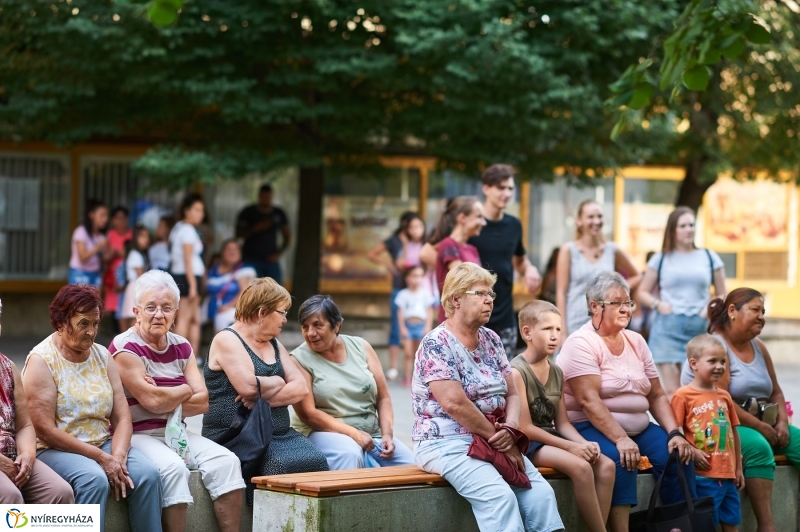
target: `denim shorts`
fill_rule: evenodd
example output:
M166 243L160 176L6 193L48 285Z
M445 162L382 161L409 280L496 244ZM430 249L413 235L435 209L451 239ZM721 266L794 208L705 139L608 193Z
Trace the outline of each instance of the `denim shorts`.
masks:
M408 339L417 341L422 340L424 336L425 322L411 322L406 319L405 324L408 334Z
M713 497L714 501L714 512L713 516L714 526L719 526L720 522L731 525L739 525L741 522L741 516L740 499L738 491L732 479L719 479L709 478L697 475L696 479L697 497Z
M659 364L682 363L686 360L686 347L689 341L696 336L705 333L708 325L708 320L697 315L667 314L668 315L656 314L650 333L648 343L655 363Z

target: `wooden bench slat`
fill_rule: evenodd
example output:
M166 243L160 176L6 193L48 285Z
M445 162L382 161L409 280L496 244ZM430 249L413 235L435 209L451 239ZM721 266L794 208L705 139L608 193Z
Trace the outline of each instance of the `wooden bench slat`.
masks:
M407 465L405 466L396 466L381 468L372 468L303 473L276 475L253 477L252 482L258 485L269 485L289 487L293 487L299 482L310 480L335 480L359 478L386 477L385 476L397 475L400 476L410 472L415 473L421 471L419 467L415 465Z
M338 493L343 490L350 490L389 487L394 487L425 484L436 485L448 485L440 476L424 473L417 475L411 475L403 477L368 479L363 479L352 481L329 481L317 483L308 482L306 483L299 483L295 488L296 491L319 496L329 496Z
M791 465L791 463L785 455L775 455L774 458L777 466L786 465Z

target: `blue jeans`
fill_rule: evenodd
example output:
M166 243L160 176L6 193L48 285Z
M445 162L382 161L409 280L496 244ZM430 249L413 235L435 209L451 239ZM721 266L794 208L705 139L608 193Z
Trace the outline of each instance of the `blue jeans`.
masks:
M379 467L391 466L410 465L414 464L414 456L408 447L397 439L393 439L395 449L393 455L387 459L380 456L382 442L380 438L372 438L375 445L372 451L366 452L350 437L340 433L315 431L309 434L308 438L327 459L330 470L358 469L368 467L374 467L369 463L374 461Z
M68 284L73 285L79 284L88 285L96 287L100 287L101 283L101 272L99 271L94 272L81 270L74 268L69 268L68 279Z
M526 465L526 474L531 481L532 489L513 487L509 485L491 463L466 456L472 436L435 439L415 442L415 456L417 465L427 472L441 475L470 503L480 530L485 531L523 532L528 531L546 532L565 529L559 515L554 490L527 458L523 458Z
M400 290L396 289L393 289L390 296L390 330L388 344L390 347L395 346L401 346L400 332L398 318L398 308L395 302L395 298Z
M50 449L38 451L37 458L47 465L69 483L74 491L76 504L100 504L100 529L104 531L106 503L111 492L108 478L99 463L82 455ZM128 453L127 468L134 485L134 490L127 490L128 513L131 529L135 531L162 531L161 512L162 493L159 469L141 453L132 447ZM111 454L111 439L100 447L105 452Z
M616 445L588 421L574 423L575 428L586 440L598 443L602 454L612 459L616 466L616 478L612 498L612 506L629 504L635 507L638 503L637 492L637 479L638 471L629 471L620 465L619 454ZM664 470L669 456L667 446L667 433L660 427L651 422L646 429L637 435L629 437L638 445L641 456L647 456L653 467L653 472L657 479ZM664 505L677 503L685 500L684 492L680 485L677 475L677 470L673 464L663 480L660 494ZM692 498L697 498L696 491L694 465L691 461L689 465L683 465Z
M698 475L696 478L698 497L712 497L714 500L714 507L713 522L715 526L719 526L720 522L731 525L739 525L741 522L741 511L739 494L734 482L732 479L717 479L705 477Z

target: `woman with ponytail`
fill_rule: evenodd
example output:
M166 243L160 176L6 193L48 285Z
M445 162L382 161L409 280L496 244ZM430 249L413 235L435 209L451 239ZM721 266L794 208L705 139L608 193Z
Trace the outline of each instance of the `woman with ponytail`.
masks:
M784 454L796 468L800 468L800 429L789 425L784 396L776 377L775 369L767 348L758 337L765 323L764 296L753 288L739 288L729 293L724 301L719 297L712 300L707 307L709 321L708 332L719 337L726 346L728 357L728 369L715 386L728 391L733 399L741 425L736 428L740 437L746 490L751 502L760 532L776 532L772 516L771 503L775 470L775 454ZM694 375L686 363L681 376L681 384L685 385L692 381Z
M429 242L438 245L435 269L440 294L441 293L447 273L463 262L470 262L481 266L481 261L477 248L467 243L467 239L479 235L486 222L484 217L482 204L476 196L459 196L452 200L445 211L441 215L437 223L434 234L437 238L442 237L438 242ZM445 320L444 308L439 307L439 324Z
M585 200L579 204L575 220L576 228L576 240L564 244L559 251L556 270L556 305L563 318L564 337L576 331L590 319L589 309L585 300L585 293L591 281L602 272L619 272L624 276L631 290L635 289L640 279L640 274L628 254L613 242L606 242L602 234L603 224L603 206L595 200Z

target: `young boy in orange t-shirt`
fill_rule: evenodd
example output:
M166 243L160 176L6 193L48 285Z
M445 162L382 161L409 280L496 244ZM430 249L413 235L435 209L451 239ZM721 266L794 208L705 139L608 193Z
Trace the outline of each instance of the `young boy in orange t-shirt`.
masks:
M740 441L735 427L740 424L731 396L727 391L716 388L715 384L724 374L727 361L727 350L717 337L704 333L692 339L687 346L688 362L694 373L694 379L689 385L679 388L674 395L671 403L677 422L681 425L686 439L695 444L694 456L697 478L696 484L698 497L714 497L714 526L722 525L722 532L736 532L741 521L740 501L738 491L744 487Z

